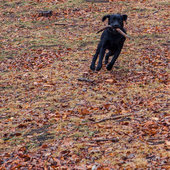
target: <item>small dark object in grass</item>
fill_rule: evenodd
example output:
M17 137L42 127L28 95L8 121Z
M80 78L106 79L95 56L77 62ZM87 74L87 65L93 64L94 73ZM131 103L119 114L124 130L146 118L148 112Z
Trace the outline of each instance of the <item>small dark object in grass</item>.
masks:
M47 17L51 17L53 15L53 11L49 10L51 11L40 11L38 15L38 17L44 17L42 16Z
M92 80L85 78L79 78L76 80L81 81L92 83L95 81L93 80Z

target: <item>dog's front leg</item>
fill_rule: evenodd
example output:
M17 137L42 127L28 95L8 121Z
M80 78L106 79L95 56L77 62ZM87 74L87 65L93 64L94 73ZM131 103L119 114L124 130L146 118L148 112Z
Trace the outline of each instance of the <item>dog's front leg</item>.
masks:
M93 57L90 68L91 70L95 70L95 63L97 59L100 52L101 44L102 43L99 43L95 54Z
M98 64L96 70L97 71L99 71L102 67L102 63L106 49L102 46L100 50L99 59Z
M114 56L111 61L107 66L107 68L106 66L107 70L111 70L113 66L121 51L121 48L120 48L116 50L114 54Z

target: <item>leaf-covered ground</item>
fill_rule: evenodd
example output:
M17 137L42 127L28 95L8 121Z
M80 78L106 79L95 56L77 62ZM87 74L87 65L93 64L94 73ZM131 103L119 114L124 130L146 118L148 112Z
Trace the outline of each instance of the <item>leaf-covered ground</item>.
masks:
M0 5L0 103L0 169L108 169L169 169L168 154L170 147L169 133L170 117L168 113L168 58L169 28L168 24L169 6L168 0L139 0L114 0L108 3L89 3L82 0L10 0L1 0ZM100 37L96 32L106 24L101 22L103 14L118 13L128 14L127 32L135 39L127 40L123 49L112 71L107 71L104 65L100 72L93 72L88 69ZM53 10L53 17L37 17L40 10Z

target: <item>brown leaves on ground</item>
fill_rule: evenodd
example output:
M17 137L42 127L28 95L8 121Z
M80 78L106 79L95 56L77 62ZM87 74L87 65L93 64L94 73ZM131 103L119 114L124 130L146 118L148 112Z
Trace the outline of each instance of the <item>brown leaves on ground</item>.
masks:
M170 116L168 112L168 36L169 31L168 20L168 1L121 1L115 0L108 3L89 3L80 0L74 1L56 0L38 1L0 1L0 20L1 24L0 41L0 143L0 169L109 169L156 169L168 169L168 152L170 148L169 133ZM134 39L127 40L120 56L111 72L106 71L104 64L101 72L93 72L88 69L100 37L95 33L107 23L101 23L101 18L105 14L118 12L125 13L128 17L127 31ZM52 10L54 14L50 17L39 17L38 12L44 10Z

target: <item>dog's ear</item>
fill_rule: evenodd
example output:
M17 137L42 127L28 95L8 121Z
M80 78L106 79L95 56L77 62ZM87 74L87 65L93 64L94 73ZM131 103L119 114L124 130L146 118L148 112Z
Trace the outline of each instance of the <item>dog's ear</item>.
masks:
M102 20L103 22L108 18L109 20L110 16L111 15L107 15L103 16Z
M127 21L127 17L129 16L126 15L122 15L123 19L123 21Z

